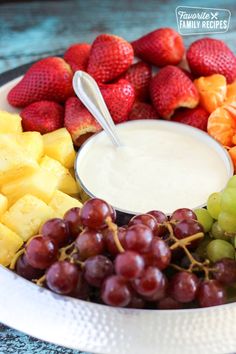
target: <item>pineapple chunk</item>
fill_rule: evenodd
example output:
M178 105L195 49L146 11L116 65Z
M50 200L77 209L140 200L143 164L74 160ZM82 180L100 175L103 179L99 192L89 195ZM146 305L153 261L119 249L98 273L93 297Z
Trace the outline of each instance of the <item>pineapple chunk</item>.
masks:
M45 156L46 155L47 155L57 160L63 165L67 168L70 168L74 166L75 152L72 140L70 135L66 128L62 128L43 135Z
M26 152L27 154L37 161L43 156L44 152L44 146L43 139L42 135L38 132L34 131L35 132L25 132L21 134L18 136L18 140L22 147Z
M14 203L20 198L27 194L30 194L35 196L47 203L49 202L57 188L57 178L51 173L42 169L38 168L38 170L32 174L15 180L4 184L1 191L8 199L10 206Z
M37 163L32 157L28 156L18 143L12 137L7 134L1 134L0 139L0 149L1 153L0 156L0 185L23 176L25 176L35 171L38 167Z
M0 111L0 133L18 133L22 132L21 117L17 114L10 113L5 111Z
M7 210L8 206L8 199L4 195L0 193L0 216Z
M40 226L44 223L49 219L55 217L55 213L54 210L41 200L34 196L29 194L27 194L10 207L10 209L3 214L1 218L1 222L9 228L18 234L25 242L31 237L35 235L39 232Z
M4 225L0 223L0 264L4 266L8 266L10 263L15 254L20 248L23 244L23 240L14 232L8 228Z
M54 195L49 204L49 206L55 210L55 213L57 217L63 217L66 212L70 209L74 207L79 207L81 208L82 206L81 202L76 199L71 197L64 193L60 191L56 191L54 194Z
M31 157L35 160L37 161L43 156L44 150L44 145L42 135L38 132L25 132L23 133L19 133L15 134L9 133L3 135L5 135L5 139L11 139L15 142L19 144L21 149L23 149L26 154ZM0 140L2 136L0 132Z
M57 188L58 189L63 192L70 195L75 195L79 193L79 188L75 180L71 175L68 169L65 168L60 162L45 155L42 159L40 163L40 167L46 171L47 171L53 174L58 181Z
M70 168L69 171L72 177L75 179L75 169L74 168Z

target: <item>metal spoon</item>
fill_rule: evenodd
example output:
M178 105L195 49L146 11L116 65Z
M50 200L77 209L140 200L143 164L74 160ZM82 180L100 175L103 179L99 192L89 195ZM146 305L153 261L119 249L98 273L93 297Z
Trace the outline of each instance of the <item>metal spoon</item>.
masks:
M100 90L96 82L90 75L83 71L76 71L73 78L73 87L76 94L81 101L102 127L105 131L112 141L114 145L118 147L122 145L115 129L115 125L112 119L104 100Z

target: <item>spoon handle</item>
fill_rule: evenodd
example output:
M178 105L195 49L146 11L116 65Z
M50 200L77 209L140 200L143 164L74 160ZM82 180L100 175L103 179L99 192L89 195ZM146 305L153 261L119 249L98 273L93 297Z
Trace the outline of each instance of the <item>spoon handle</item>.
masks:
M121 146L122 145L119 138L116 133L115 129L115 125L112 119L104 100L100 90L96 82L90 75L83 71L80 70L75 72L73 79L73 87L76 94L81 101L102 127L109 136L114 144L117 146Z

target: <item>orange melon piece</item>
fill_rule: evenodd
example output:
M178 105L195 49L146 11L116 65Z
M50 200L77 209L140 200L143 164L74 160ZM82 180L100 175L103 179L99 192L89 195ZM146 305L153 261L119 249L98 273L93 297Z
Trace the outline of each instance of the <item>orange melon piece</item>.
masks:
M209 116L207 130L209 134L223 145L225 146L229 146L229 147L233 145L233 138L236 133L236 123L232 116L229 112L225 107L219 107Z
M227 98L231 97L235 97L236 99L236 81L235 81L231 84L227 85Z
M230 96L232 97L228 97L225 101L223 106L224 108L225 109L230 113L232 117L236 120L236 96Z
M234 171L236 171L236 146L233 147L228 150L230 151L228 151L233 163L234 167Z
M210 113L211 113L217 108L222 105L225 99L227 90L227 84L226 79L223 75L217 74L216 74L209 76L205 77L201 77L193 81L199 93L200 97L200 104Z

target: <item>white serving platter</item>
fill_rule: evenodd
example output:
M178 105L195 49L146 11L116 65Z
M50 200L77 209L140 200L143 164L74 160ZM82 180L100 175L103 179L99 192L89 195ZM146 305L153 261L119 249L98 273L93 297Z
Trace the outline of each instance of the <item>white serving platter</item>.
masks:
M46 289L42 289L5 268L0 266L0 322L37 338L70 348L96 353L113 354L195 354L215 354L231 353L236 351L236 303L211 308L184 310L142 310L122 309L99 305L63 296L59 296ZM0 110L15 111L7 104L6 97L7 93L19 79L9 82L0 88Z

